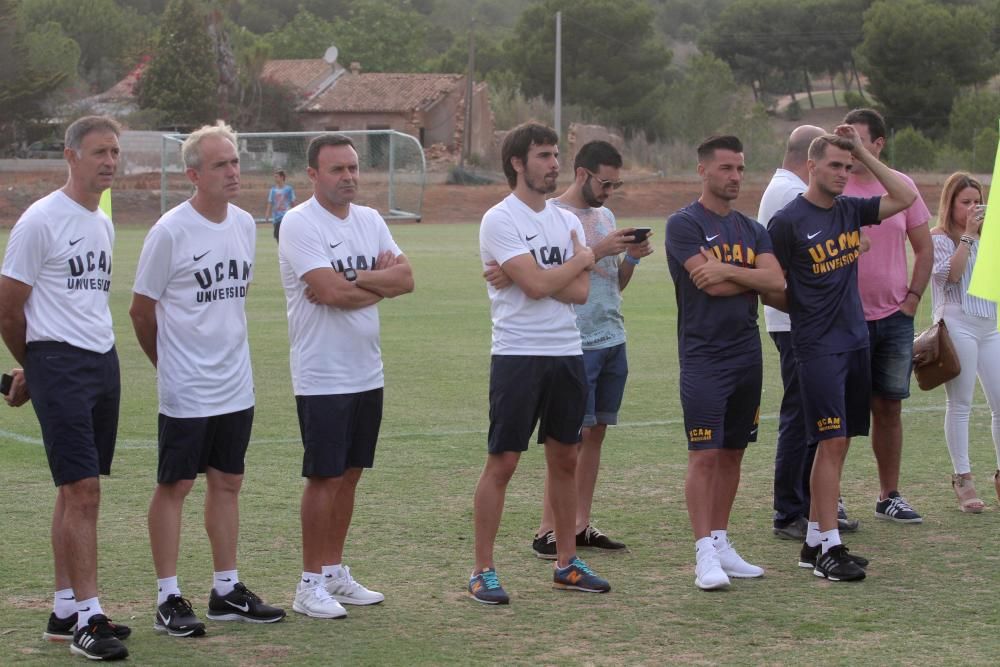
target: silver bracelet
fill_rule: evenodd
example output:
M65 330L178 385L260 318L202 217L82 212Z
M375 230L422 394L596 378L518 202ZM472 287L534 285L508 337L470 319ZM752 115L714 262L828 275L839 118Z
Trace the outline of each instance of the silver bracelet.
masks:
M975 240L973 237L966 235L962 235L960 238L960 242L965 244L971 247Z

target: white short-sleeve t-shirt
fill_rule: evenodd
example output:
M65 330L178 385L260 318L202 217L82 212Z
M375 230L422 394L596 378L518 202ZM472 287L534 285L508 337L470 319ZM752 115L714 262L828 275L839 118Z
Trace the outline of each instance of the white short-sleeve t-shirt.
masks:
M134 292L156 301L159 410L164 415L177 418L206 417L244 410L254 405L254 389L248 342L245 303L248 286L252 279L255 254L256 226L251 215L230 203L225 221L217 224L201 216L187 201L165 213L151 229L145 240L138 264Z
M351 267L359 272L372 269L379 254L387 250L398 256L402 254L380 214L372 208L351 203L347 219L337 218L312 197L288 212L283 219L279 241L279 268L286 297L290 344L290 363L294 395L300 396L357 393L382 387L384 383L380 346L378 306L373 305L357 309L344 309L310 303L304 294L306 284L301 277L317 268L331 267L339 273Z
M543 270L556 267L571 259L574 248L570 234L574 229L581 243L585 243L584 229L576 216L548 201L543 211L535 212L512 193L484 214L480 229L480 250L483 263L495 261L501 265L513 257L529 253ZM501 290L486 285L491 304L492 330L492 355L569 356L582 354L581 339L573 307L551 297L530 299L515 283Z
M57 341L99 353L107 352L114 344L112 320L108 302L111 280L114 231L110 219L100 210L90 211L59 190L35 202L22 215L11 231L1 271L5 276L31 286L32 290L24 306L26 322L26 342Z

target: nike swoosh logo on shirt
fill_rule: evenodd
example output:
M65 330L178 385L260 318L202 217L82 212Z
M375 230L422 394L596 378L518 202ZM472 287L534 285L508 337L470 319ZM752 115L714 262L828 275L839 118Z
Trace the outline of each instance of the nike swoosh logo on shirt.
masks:
M208 254L209 254L210 251L206 251L206 252L200 255L193 255L193 259L195 262L199 261Z
M226 599L226 603L235 608L240 610L244 612L248 612L249 608L249 604L245 603L241 605L236 604Z
M530 241L537 237L539 235L537 234L530 236L526 236L526 241Z
M718 234L717 234L710 237L706 236L705 238L707 242L711 242L712 241L720 235Z
M75 240L70 240L69 243L70 247L75 245L84 239L86 237L81 237Z
M341 241L336 244L332 244L331 242L330 246L332 249L337 247L343 243L343 241Z
M821 231L818 231L811 234L807 234L807 239L811 240L813 238L821 233Z

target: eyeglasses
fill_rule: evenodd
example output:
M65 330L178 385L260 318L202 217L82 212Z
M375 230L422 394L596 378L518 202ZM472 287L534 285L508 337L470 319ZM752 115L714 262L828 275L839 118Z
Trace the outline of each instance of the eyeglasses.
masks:
M589 175L598 182L603 190L616 190L621 188L624 184L623 180L612 181L610 180L602 179L589 170L586 170Z

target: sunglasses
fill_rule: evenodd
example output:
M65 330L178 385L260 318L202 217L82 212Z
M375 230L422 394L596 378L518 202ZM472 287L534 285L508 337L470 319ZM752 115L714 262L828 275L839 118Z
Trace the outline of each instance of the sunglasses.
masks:
M612 181L610 180L602 179L589 170L586 170L589 175L600 184L600 187L604 190L616 190L621 188L624 184L623 180Z

